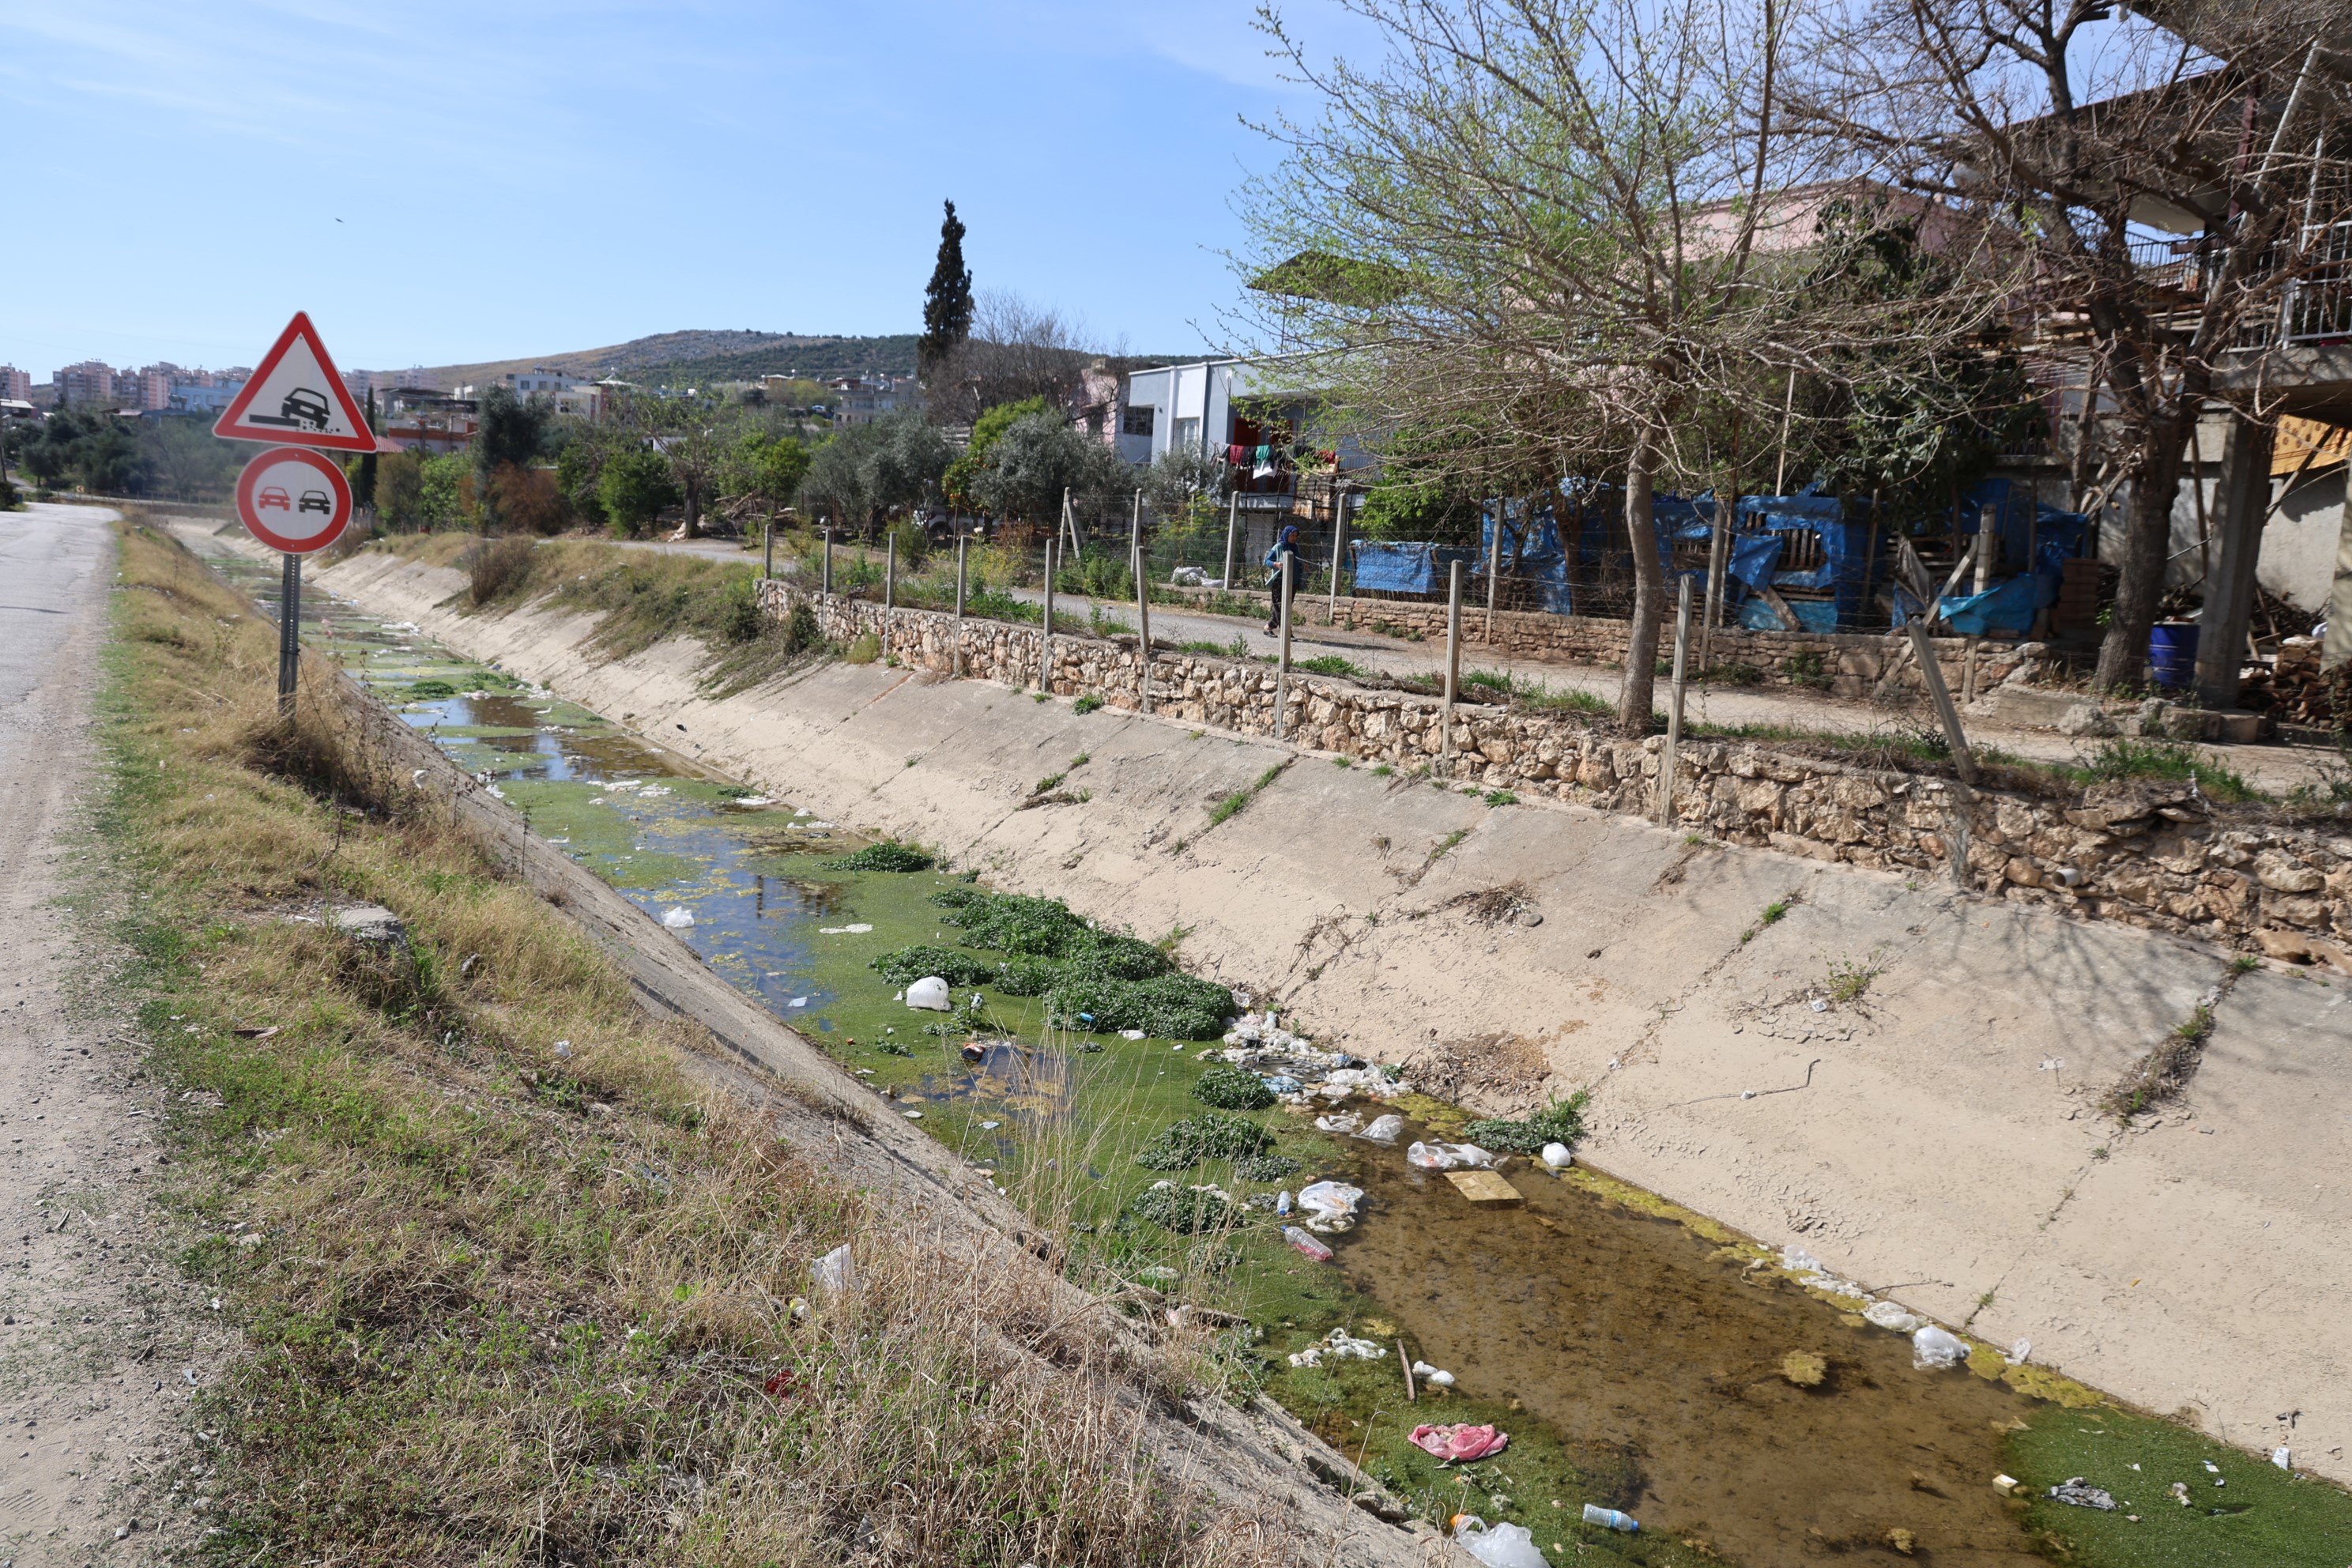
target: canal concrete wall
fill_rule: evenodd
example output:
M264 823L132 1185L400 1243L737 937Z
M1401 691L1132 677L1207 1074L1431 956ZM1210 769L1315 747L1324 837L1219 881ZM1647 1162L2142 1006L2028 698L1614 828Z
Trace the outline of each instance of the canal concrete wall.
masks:
M2320 968L2242 967L2212 942L1955 889L1940 875L1738 844L1559 798L1498 807L1475 795L1169 715L1150 718L914 668L825 663L720 700L702 694L703 650L682 638L610 662L592 651L593 619L532 606L472 616L455 610L462 575L370 551L319 574L329 586L848 826L923 841L1003 886L1047 894L1152 939L1178 931L1188 965L1283 1006L1316 1037L1453 1083L1469 1102L1505 1111L1577 1087L1591 1090L1592 1163L2002 1344L2030 1340L2032 1359L2252 1448L2290 1444L2298 1466L2352 1479L2352 1364L2337 1329L2351 1278L2352 981ZM2121 1124L2097 1103L2157 1052L2201 1037L2201 1061L2181 1099Z

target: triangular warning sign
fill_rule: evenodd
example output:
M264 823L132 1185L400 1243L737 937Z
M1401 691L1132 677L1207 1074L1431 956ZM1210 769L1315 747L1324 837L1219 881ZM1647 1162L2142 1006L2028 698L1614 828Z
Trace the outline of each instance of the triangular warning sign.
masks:
M213 433L224 438L358 451L375 451L378 443L363 415L337 372L306 312L298 311L248 382L217 421Z

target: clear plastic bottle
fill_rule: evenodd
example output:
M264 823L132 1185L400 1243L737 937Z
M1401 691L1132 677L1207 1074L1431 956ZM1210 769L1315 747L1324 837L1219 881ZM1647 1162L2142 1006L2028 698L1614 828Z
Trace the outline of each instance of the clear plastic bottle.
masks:
M1587 1503L1582 1510L1583 1522L1629 1533L1637 1533L1641 1528L1637 1520L1621 1511Z

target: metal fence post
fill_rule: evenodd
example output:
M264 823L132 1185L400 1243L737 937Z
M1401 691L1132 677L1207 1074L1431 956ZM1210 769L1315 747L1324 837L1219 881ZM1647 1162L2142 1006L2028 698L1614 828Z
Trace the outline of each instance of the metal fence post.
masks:
M1229 498L1228 527L1225 546L1222 591L1230 594L1234 590L1234 577L1237 542L1239 493L1237 489Z
M1150 713L1152 710L1150 685L1152 660L1149 612L1148 574L1139 543L1134 560L1139 639L1139 712Z
M968 536L959 532L957 542L957 570L954 622L954 643L951 659L951 676L960 679L963 672L964 626L966 605Z
M1331 574L1327 608L1327 625L1336 627L1337 603L1341 566L1344 557L1346 521L1345 492L1341 491L1335 517L1333 551L1330 570Z
M824 546L821 573L820 594L829 600L833 590L833 531L828 521L823 526Z
M1678 766L1678 751L1683 721L1688 655L1692 625L1692 598L1689 574L1684 574L1679 576L1678 606L1668 727L1661 757L1659 803L1659 821L1669 826L1675 819L1674 795Z
M1285 552L1282 556L1280 575L1277 590L1281 595L1276 687L1275 696L1274 734L1277 741L1286 738L1287 679L1291 660L1292 631L1292 594L1297 556L1296 552Z
M882 619L882 653L887 660L892 651L892 636L895 626L896 533L886 533L886 564L884 614Z
M773 539L774 519L772 514L768 519L763 532L764 554L762 576L764 580L772 580L773 576Z
M1055 542L1049 540L1045 546L1045 586L1040 646L1039 692L1050 695L1052 691L1052 648L1054 612Z
M1462 561L1449 563L1449 589L1446 656L1444 687L1440 758L1441 765L1450 763L1454 749L1453 728L1459 680L1464 575Z

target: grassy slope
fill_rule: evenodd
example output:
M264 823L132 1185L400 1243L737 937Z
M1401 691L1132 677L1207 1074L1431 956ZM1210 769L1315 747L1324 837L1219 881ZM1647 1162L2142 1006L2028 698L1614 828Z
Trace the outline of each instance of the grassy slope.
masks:
M1231 1539L1140 1464L1133 1426L1064 1381L1009 1378L996 1334L1035 1335L1018 1286L898 1256L899 1217L843 1185L685 1062L698 1043L688 1027L648 1024L614 971L559 917L441 823L376 810L311 692L290 738L268 714L275 631L167 540L133 527L124 532L120 639L110 655L105 837L148 893L122 931L154 1068L181 1090L177 1201L208 1235L184 1266L215 1285L248 1349L198 1413L221 1444L208 1543L219 1562L463 1563L506 1560L716 1563L837 1562L845 1541L868 1537L890 1562L1160 1563L1231 1560ZM412 954L374 953L299 917L359 900L387 904L410 924ZM844 1241L856 1247L866 1283L855 1304L795 1317L813 1258Z

